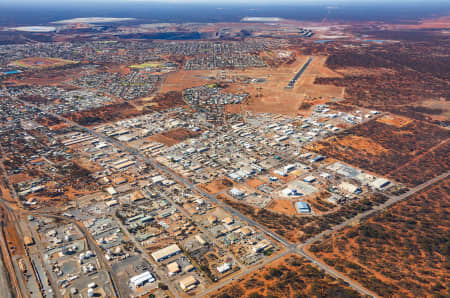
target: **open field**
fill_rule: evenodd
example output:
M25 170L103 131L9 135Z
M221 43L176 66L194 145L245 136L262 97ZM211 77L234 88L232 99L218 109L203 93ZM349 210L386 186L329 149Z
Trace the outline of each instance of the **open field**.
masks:
M211 297L217 298L246 297L337 297L361 297L358 293L347 286L341 281L337 280L314 267L303 258L295 255L291 255L279 260L278 260L255 272L250 274L227 286Z
M213 79L203 79L209 76L215 76L218 70L189 70L179 69L178 71L167 74L167 76L163 84L160 89L161 93L166 93L172 91L182 92L185 89L200 86L207 84L217 82Z
M309 58L305 56L298 55L295 62L290 64L284 64L274 69L268 68L249 69L242 71L232 70L229 74L236 75L245 75L251 77L263 77L268 79L265 84L250 84L243 87L244 92L250 94L250 99L243 109L255 112L265 112L295 115L301 110L301 106L305 99L315 98L314 99L342 97L343 93L343 88L333 86L317 85L313 84L317 76L329 77L337 75L323 65L327 57L314 57L311 63L296 83L292 89L285 89L288 83ZM231 84L225 91L234 92L239 90L240 86Z
M373 120L354 127L340 134L311 145L310 149L330 157L347 162L360 168L371 171L409 185L417 185L450 169L450 158L445 152L449 146L448 142L450 135L448 130L432 124L416 120L405 123L402 126L387 124L385 120ZM445 154L435 154L440 152Z
M392 125L398 127L402 127L412 122L412 120L408 118L399 116L397 115L387 115L385 116L376 120L376 121L387 124Z
M449 212L450 204L450 179L447 178L389 209L370 218L357 226L347 228L336 235L324 239L309 248L312 252L330 266L354 279L362 285L374 291L382 297L442 297L448 294L448 240L450 236L450 216Z
M58 58L38 57L29 57L31 58L27 58L14 61L11 64L22 67L26 68L37 69L43 69L59 67L72 64L76 64L79 62L63 59Z
M187 139L192 138L199 135L201 133L191 131L184 128L179 128L164 132L163 133L150 136L147 140L161 143L166 145L167 146L172 146L181 142Z
M200 185L200 187L209 193L214 194L224 190L228 188L229 187L233 186L233 183L229 180L225 178L221 178L221 179L214 180L211 182L205 185Z
M147 62L140 64L130 65L129 68L138 69L142 69L152 67L157 67L162 65L162 62Z
M450 117L450 106L448 103L448 101L443 98L438 99L440 100L426 100L419 103L415 106L411 107L417 112L424 112L428 113L429 117L434 120L439 121L446 122L444 121L449 121Z
M77 77L81 76L83 71L81 67L75 66L73 68L65 69L47 69L44 71L34 72L25 76L19 75L20 79L16 79L12 78L7 80L7 82L18 86L25 85L49 85L53 86L68 85L63 88L70 89L78 89L73 86L67 84Z
M240 82L226 82L227 88L223 91L233 93L246 93L250 95L248 102L242 108L249 111L278 113L292 115L296 115L305 99L318 99L322 98L329 99L343 96L344 88L327 85L318 85L314 83L316 77L333 77L340 76L325 66L326 56L316 56L304 73L292 89L285 89L288 83L295 75L307 60L309 56L297 55L295 61L291 63L286 63L273 67L238 69L204 71L190 71L182 69L176 72L168 74L166 80L161 88L161 92L176 91L181 91L185 89L213 83L220 81L220 77L231 78L247 77L250 78L261 78L265 79L265 83L255 83L243 84Z
M291 216L298 214L298 213L295 208L294 203L289 199L275 199L267 205L266 208L272 211L282 213Z

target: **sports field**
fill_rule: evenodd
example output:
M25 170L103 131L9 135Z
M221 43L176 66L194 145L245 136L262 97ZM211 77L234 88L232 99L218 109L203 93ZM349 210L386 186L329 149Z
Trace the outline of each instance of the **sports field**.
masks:
M136 69L141 69L153 67L159 67L163 64L160 62L146 62L144 63L135 65L131 65L128 67Z

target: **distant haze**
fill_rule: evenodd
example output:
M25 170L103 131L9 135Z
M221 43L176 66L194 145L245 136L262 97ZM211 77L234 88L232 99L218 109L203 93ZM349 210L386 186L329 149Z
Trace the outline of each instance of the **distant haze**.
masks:
M0 0L0 26L44 26L54 22L68 19L93 17L112 18L137 18L135 22L144 23L173 22L181 23L186 22L238 22L245 17L276 17L286 19L317 21L321 20L325 17L329 20L362 21L377 21L400 22L406 20L413 20L426 17L448 15L450 11L450 1L430 0L425 4L421 1L389 0L366 1L348 0L323 0L315 1L283 0L277 1L275 6L273 0L257 0L246 1L246 4L238 4L239 0L213 1L199 0L195 3L187 0L154 1L150 0L54 0Z

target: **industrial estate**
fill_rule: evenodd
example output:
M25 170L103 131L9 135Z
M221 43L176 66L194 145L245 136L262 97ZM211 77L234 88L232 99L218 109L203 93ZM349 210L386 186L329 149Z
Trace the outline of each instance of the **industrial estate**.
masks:
M55 21L50 29L3 28L3 34L23 41L0 44L0 195L1 245L0 297L447 297L449 289L449 136L449 19L425 20L416 24L389 24L311 23L275 18L247 18L238 23L138 24L125 20L108 20L118 25L102 27L98 19ZM171 41L156 37L171 33Z

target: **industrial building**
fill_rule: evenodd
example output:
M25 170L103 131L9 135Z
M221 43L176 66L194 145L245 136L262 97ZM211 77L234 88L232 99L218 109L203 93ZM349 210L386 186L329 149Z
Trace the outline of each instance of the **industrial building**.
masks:
M141 287L147 283L151 283L155 281L155 279L152 274L148 271L146 271L142 273L131 278L130 279L129 283L130 287L131 288L135 290L140 287Z
M384 178L377 178L376 180L371 183L371 186L377 189L382 189L389 185L391 182L388 180Z
M155 261L159 262L170 257L178 254L182 252L180 248L176 244L172 244L172 245L156 251L152 253L152 257L153 257Z
M182 290L184 291L188 291L195 288L196 287L198 283L197 279L193 276L188 276L182 279L181 279L179 283Z
M362 191L359 187L350 183L346 182L342 182L338 187L341 191L353 194L360 194Z
M309 213L311 212L311 208L310 207L307 203L302 201L299 201L295 203L295 205L297 212L302 213Z

